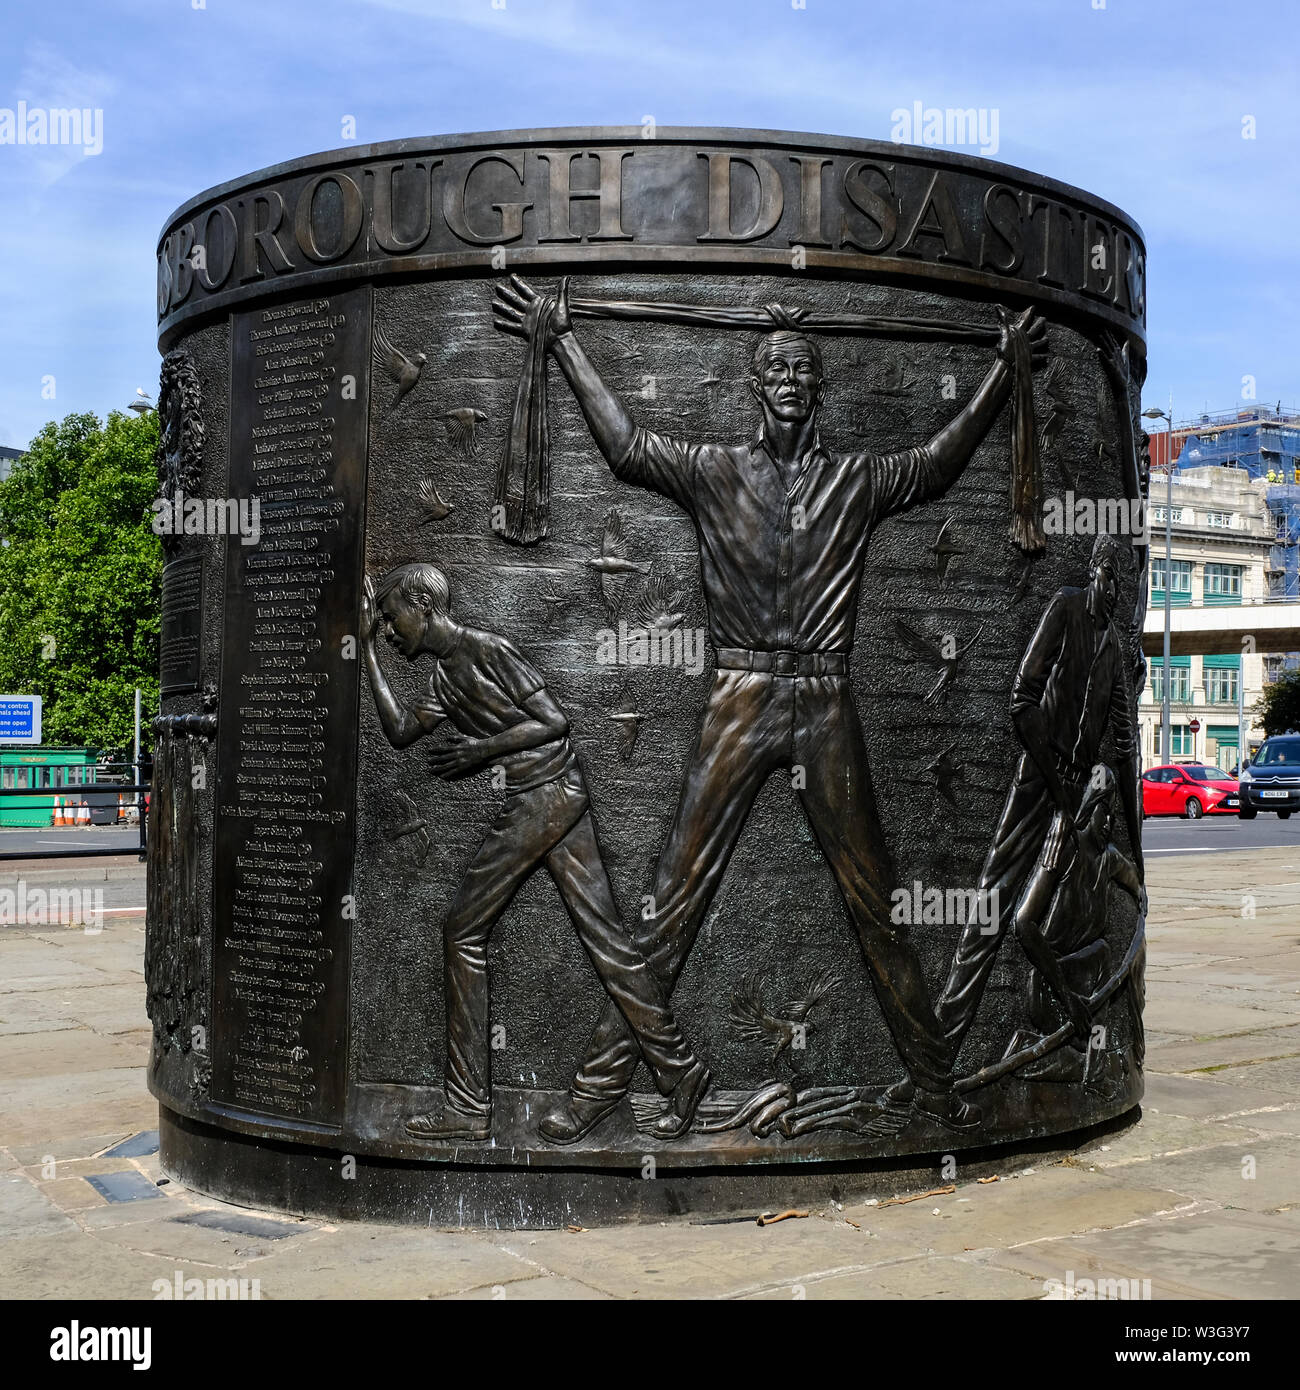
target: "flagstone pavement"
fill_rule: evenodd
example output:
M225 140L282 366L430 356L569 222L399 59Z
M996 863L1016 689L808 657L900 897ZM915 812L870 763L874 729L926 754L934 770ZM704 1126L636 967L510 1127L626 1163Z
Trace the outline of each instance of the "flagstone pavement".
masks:
M156 1107L143 1081L150 1034L144 1011L142 912L111 912L99 934L75 926L0 926L0 1297L152 1299L194 1280L237 1279L260 1298L401 1298L476 1299L726 1298L1041 1299L1061 1287L1087 1291L1087 1280L1149 1280L1153 1299L1300 1298L1300 852L1299 848L1159 858L1150 867L1146 1096L1138 1122L1069 1150L1008 1157L993 1182L958 1173L948 1194L917 1196L946 1184L942 1178L760 1227L752 1216L585 1230L512 1231L415 1229L297 1219L224 1205L162 1178L156 1151ZM120 884L115 902L144 902L143 879L132 893Z

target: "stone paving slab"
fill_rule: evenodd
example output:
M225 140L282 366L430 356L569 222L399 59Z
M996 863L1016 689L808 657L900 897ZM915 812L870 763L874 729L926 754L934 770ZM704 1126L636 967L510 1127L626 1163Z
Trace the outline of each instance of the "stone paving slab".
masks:
M1072 1239L1012 1247L989 1258L993 1266L1020 1271L1042 1280L1066 1281L1071 1273L1080 1278L1150 1280L1152 1299L1295 1299L1296 1272L1300 1265L1300 1224L1277 1217L1263 1218L1242 1213L1213 1211L1136 1224Z
M1300 1024L1261 1030L1254 1028L1240 1033L1189 1041L1181 1037L1171 1042L1150 1040L1147 1057L1148 1073L1156 1075L1172 1072L1203 1072L1210 1075L1210 1069L1242 1062L1250 1062L1265 1057L1300 1056Z
M1286 1103L1287 1097L1279 1098L1275 1091L1263 1087L1240 1084L1238 1080L1239 1067L1217 1072L1211 1076L1195 1074L1189 1075L1147 1074L1143 1112L1207 1119L1242 1116ZM1300 1104L1300 1094L1294 1100Z
M950 1254L1074 1234L1129 1223L1170 1207L1178 1199L1165 1187L1146 1181L1150 1174L1109 1176L1066 1165L1054 1165L1023 1178L1011 1178L992 1184L966 1183L951 1195L932 1197L892 1207L846 1207L843 1214L870 1227L883 1238L921 1251Z
M1070 1160L1072 1165L1091 1171L1106 1172L1136 1164L1148 1164L1170 1156L1207 1149L1235 1146L1240 1151L1259 1135L1248 1118L1225 1124L1144 1110L1142 1122L1123 1134L1111 1137L1106 1143L1086 1146ZM1129 1180L1140 1180L1130 1173Z
M852 1299L913 1300L967 1299L982 1300L1031 1300L1043 1297L1040 1281L1019 1271L1002 1269L954 1257L916 1258L859 1272L848 1272L817 1278L795 1288L783 1287L739 1295L748 1300L778 1301L794 1298L813 1300Z
M288 1250L276 1247L247 1271L261 1279L262 1298L299 1298L400 1299L437 1298L537 1278L550 1272L471 1233L358 1225L341 1227L323 1226Z
M444 1296L450 1301L488 1300L511 1301L578 1301L597 1300L610 1301L612 1296L589 1286L560 1277L540 1276L526 1279L518 1279L506 1284L479 1287L472 1290Z

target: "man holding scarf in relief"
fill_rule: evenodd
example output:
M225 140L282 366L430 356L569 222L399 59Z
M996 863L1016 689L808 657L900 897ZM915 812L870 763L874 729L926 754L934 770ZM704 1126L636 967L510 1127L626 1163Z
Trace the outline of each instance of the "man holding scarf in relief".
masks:
M847 675L861 579L872 529L884 518L942 494L958 478L1014 388L1032 394L1030 371L1046 353L1045 324L1031 312L1002 316L996 362L965 406L922 447L881 455L831 453L822 446L816 421L825 390L820 351L800 325L802 314L769 308L773 328L755 347L750 385L763 417L756 436L739 446L688 443L639 427L587 357L573 330L566 279L555 297L542 297L516 275L497 289L495 325L530 340L526 382L544 380L546 352L555 356L615 477L669 497L692 516L700 546L702 579L718 670L653 884L654 915L643 945L665 988L672 989L719 886L754 799L772 770L800 766L807 780L798 793L839 887L889 1029L913 1083L912 1108L952 1130L977 1126L979 1112L954 1094L952 1065L915 950L888 910L893 871L879 822L865 746ZM605 1007L566 1101L542 1120L542 1132L554 1142L575 1142L618 1105L634 1073L640 1052L614 1008ZM517 476L506 458L506 498L535 514L545 471ZM522 389L512 437L525 457L544 436ZM1016 475L1025 493L1037 492L1037 468Z

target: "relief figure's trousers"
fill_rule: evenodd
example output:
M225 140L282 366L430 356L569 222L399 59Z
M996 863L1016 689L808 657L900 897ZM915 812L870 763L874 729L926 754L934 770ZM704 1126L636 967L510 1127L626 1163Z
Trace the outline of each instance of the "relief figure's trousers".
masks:
M667 991L673 988L721 881L754 800L769 774L777 768L802 768L804 784L798 792L817 839L833 871L872 978L875 992L897 1047L916 1085L930 1091L951 1087L951 1071L917 956L903 926L890 922L891 865L879 823L862 734L848 680L842 676L786 676L719 669L654 879L654 919L642 930L647 956ZM615 1009L605 1006L572 1087L574 1096L599 1102L623 1095L635 1070L639 1051Z
M661 1092L669 1093L695 1061L671 1013L665 993L633 937L622 924L600 852L582 774L577 767L545 784L510 794L468 867L444 926L447 1039L446 1090L450 1103L463 1112L487 1116L491 1109L489 994L486 955L491 930L529 874L544 862L559 891L574 927L637 1054L643 1054Z

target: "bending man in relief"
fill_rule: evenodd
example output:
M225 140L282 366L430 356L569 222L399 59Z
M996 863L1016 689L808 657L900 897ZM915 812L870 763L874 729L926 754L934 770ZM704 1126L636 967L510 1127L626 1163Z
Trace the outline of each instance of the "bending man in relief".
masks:
M597 841L585 781L568 737L568 722L536 670L507 638L460 624L452 614L447 579L434 564L416 563L395 567L374 586L367 577L362 604L363 648L381 725L393 747L406 747L448 722L453 726L448 741L429 754L429 766L442 779L463 778L498 764L505 772L505 802L468 866L444 924L447 1045L444 1112L410 1119L407 1134L427 1140L489 1139L492 1119L487 944L491 930L532 870L545 864L636 1055L644 1057L660 1092L672 1098L668 1112L657 1121L656 1135L670 1140L687 1130L711 1075L686 1045L659 982L630 933L622 925ZM426 654L435 658L426 694L406 706L396 697L379 663L375 640L381 628L394 650L411 662Z

